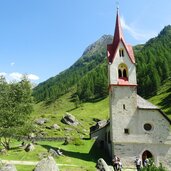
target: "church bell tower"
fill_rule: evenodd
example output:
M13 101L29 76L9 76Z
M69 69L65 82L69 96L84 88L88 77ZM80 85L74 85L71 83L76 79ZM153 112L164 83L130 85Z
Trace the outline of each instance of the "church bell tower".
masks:
M116 21L113 42L107 46L108 67L109 81L109 94L110 104L109 102L110 108L110 128L112 152L112 156L115 154L121 156L122 154L121 146L123 146L128 143L132 141L131 137L129 135L133 129L137 129L131 124L137 109L137 89L136 72L136 68L134 55L133 50L131 45L126 44L122 31L121 25L120 21L119 10L117 9Z

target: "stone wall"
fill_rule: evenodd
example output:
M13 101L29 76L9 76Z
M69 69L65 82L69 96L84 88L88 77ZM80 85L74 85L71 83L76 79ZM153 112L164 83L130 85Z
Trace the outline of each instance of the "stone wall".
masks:
M142 160L142 156L143 152L147 150L150 151L153 156L154 161L157 166L160 163L164 164L162 165L168 168L171 168L171 146L162 144L153 144L129 143L115 143L114 145L114 149L115 153L121 160L124 168L134 168L135 166L134 162L136 157L137 156L141 158Z

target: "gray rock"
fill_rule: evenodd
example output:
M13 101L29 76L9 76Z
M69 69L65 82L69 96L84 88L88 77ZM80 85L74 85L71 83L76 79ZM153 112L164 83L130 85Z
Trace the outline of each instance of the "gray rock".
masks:
M32 143L28 143L30 144L27 144L24 150L27 152L32 151L35 149L34 145Z
M51 128L56 130L60 130L60 126L57 124L55 124L51 126Z
M16 167L12 164L5 164L1 169L0 167L0 171L17 171Z
M50 147L49 152L51 155L51 156L55 157L59 156L56 150L55 150L51 148Z
M2 155L6 155L7 154L7 150L4 148L0 150L0 154Z
M77 126L79 124L75 117L72 115L68 113L65 115L64 115L61 121L66 124L74 126Z
M109 166L109 170L111 171L115 171L114 170L113 166Z
M99 171L114 171L113 168L113 167L107 165L107 164L104 159L100 158L101 159L98 159L96 166Z
M35 171L59 171L59 169L53 157L49 156L48 157L41 160L36 166L34 170Z
M48 122L48 119L46 118L40 118L36 120L35 123L39 125L43 125L43 124Z

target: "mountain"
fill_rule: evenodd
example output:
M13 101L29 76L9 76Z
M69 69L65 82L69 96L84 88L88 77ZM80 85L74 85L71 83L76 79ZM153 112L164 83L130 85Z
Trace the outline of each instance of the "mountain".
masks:
M96 68L100 65L105 63L106 61L106 45L112 42L112 36L108 35L104 35L98 40L86 48L82 55L71 67L64 71L54 77L51 78L46 81L41 83L36 87L35 87L33 91L33 95L35 98L37 102L44 101L53 101L62 95L67 93L68 92L74 90L72 89L77 87L78 82L92 70Z
M46 81L38 85L34 90L33 94L37 102L41 101L45 101L50 102L54 101L62 95L66 94L68 92L72 92L72 99L70 100L75 100L75 102L82 101L95 101L104 98L108 95L107 88L108 87L107 82L108 76L107 72L106 51L106 45L112 42L112 36L108 35L104 35L97 41L86 48L79 60L75 62L72 66L58 75L49 79ZM138 92L141 96L148 98L156 95L158 91L161 87L165 80L169 78L171 71L171 65L168 64L171 63L171 26L169 25L162 30L157 37L150 39L146 44L142 45L138 45L134 47L135 56L137 65L137 70Z
M112 42L113 37L110 35L103 35L101 38L94 43L88 46L83 53L83 56L89 53L93 53L97 51L97 50L102 48L106 48L106 45Z

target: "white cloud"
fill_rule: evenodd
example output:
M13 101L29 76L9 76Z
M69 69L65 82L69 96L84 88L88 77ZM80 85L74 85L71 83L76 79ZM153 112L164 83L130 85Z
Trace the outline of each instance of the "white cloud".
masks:
M32 74L28 74L27 76L29 80L31 80L35 81L41 79L36 75Z
M13 62L11 62L10 65L13 66L16 64Z
M4 78L7 74L8 73L2 72L1 71L0 76L4 76Z
M24 74L16 72L10 73L1 72L0 75L0 76L4 76L8 82L13 81L20 81L23 77L23 75L27 75L25 76L32 82L36 81L40 79L37 75L31 74Z
M138 29L126 23L123 17L121 17L121 24L123 29L127 30L130 35L135 39L138 41L146 41L151 38L156 36L157 34L157 33L153 31L151 32L147 31L149 32L141 31L143 30L138 30Z
M23 74L15 72L11 73L10 72L9 76L12 80L16 80L17 81L21 80L21 79L23 75Z

